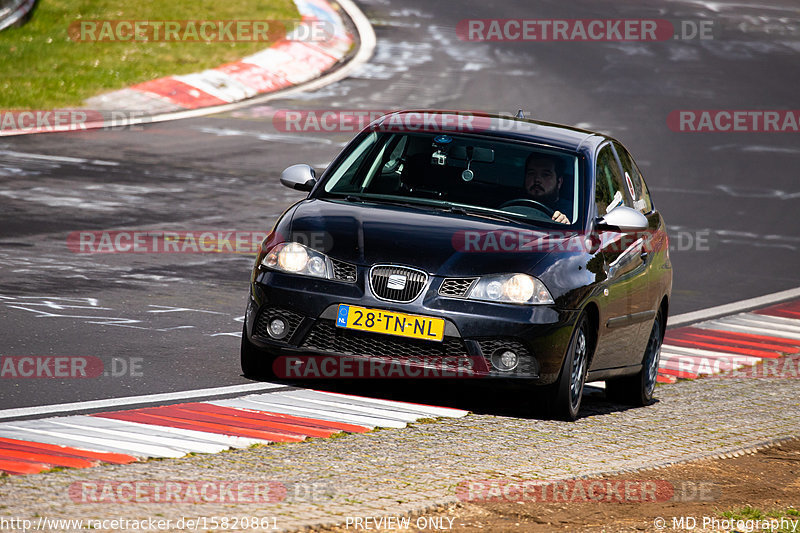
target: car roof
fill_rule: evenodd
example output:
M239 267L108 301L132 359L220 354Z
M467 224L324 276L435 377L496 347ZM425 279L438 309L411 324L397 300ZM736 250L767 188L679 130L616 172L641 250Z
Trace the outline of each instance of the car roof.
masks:
M409 109L386 114L373 121L365 130L375 130L414 133L424 132L465 133L508 139L535 142L573 151L584 149L592 149L610 137L601 134L570 126L504 115L470 111L435 110L425 109Z

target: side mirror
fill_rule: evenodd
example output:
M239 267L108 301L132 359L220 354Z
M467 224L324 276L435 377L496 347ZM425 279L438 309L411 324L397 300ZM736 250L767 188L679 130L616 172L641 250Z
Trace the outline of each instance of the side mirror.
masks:
M296 190L305 191L311 191L316 183L315 172L313 168L306 164L296 164L287 168L282 172L280 180L283 185Z
M606 230L617 231L627 233L632 233L646 230L649 226L647 218L643 214L636 210L626 206L618 206L602 217L599 217L596 221L596 227L600 230Z

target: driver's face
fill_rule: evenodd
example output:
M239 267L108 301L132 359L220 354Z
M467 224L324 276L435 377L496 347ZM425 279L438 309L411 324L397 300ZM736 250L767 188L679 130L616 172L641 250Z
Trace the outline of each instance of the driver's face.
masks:
M525 184L525 189L532 198L542 201L545 200L550 201L558 196L558 191L561 185L562 179L556 175L554 162L548 159L533 159L526 165Z

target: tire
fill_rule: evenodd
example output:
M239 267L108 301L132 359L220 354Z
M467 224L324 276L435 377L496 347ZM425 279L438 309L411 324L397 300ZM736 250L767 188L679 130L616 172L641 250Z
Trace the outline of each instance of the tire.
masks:
M550 417L573 422L577 418L580 408L590 355L594 345L594 333L586 315L582 314L579 319L572 338L559 376L550 399Z
M635 406L643 406L648 405L652 402L654 389L659 366L661 345L663 340L665 322L663 314L660 309L654 321L642 361L642 369L634 375L607 381L606 386L606 394L609 399L625 404Z
M242 371L245 377L256 378L260 377L273 378L274 374L272 366L276 356L270 353L260 349L250 342L248 338L246 324L244 324L241 340L241 348L240 359Z

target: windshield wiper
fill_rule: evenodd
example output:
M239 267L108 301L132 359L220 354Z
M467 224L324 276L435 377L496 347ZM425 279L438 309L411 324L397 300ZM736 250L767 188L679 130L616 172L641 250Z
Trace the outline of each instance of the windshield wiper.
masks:
M349 194L344 197L345 201L362 203L366 202L381 203L407 207L428 209L469 216L473 216L515 223L522 223L528 225L536 225L535 221L530 220L522 215L518 216L502 214L490 209L473 208L469 206L456 205L448 203L435 203L408 201L376 197L365 197L352 194Z
M419 203L411 201L405 201L397 199L391 199L379 197L374 197L370 196L366 197L353 194L344 195L344 200L351 202L366 203L371 202L371 203L395 205L409 207L413 207L417 208L420 207L437 208L426 203Z
M470 216L474 216L516 223L533 224L534 222L522 216L518 217L511 215L505 215L492 211L488 211L481 209L475 209L462 206L446 205L441 208L445 211L458 214L462 214Z

